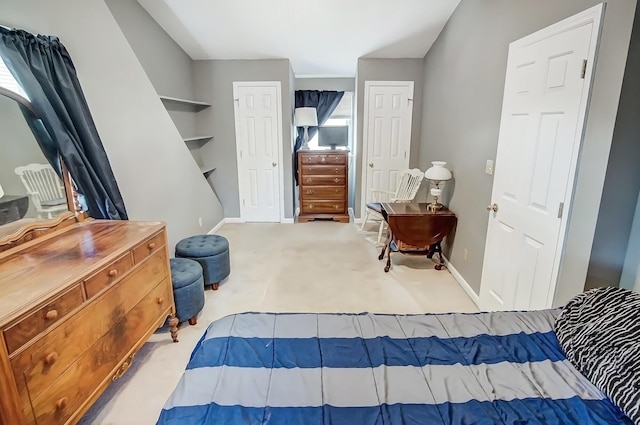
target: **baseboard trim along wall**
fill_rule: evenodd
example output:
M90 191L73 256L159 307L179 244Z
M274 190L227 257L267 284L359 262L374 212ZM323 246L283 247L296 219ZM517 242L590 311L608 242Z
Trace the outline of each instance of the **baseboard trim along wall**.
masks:
M206 234L213 234L219 230L224 224L240 224L246 222L242 219L237 217L227 217L229 218L224 218ZM294 219L292 218L283 218L280 224L294 224Z
M464 278L449 261L448 258L444 257L447 269L449 270L451 274L458 283L476 305L480 309L480 302L479 295L475 293L475 292Z

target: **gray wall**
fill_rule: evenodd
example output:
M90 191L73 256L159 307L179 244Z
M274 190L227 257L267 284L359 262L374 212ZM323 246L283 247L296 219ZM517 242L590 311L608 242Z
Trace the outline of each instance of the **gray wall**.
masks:
M585 289L607 285L617 286L619 285L628 245L639 244L639 241L630 240L640 185L640 78L640 8L637 8L631 38L613 138L598 217Z
M355 162L356 192L354 210L355 216L360 217L362 173L362 154L363 116L365 107L364 102L364 87L365 81L414 81L413 113L411 134L410 167L416 167L418 163L418 153L420 141L422 123L423 87L424 72L422 59L382 59L360 58L357 65L356 84L356 155Z
M483 173L486 159L495 159L508 48L509 43L599 3L595 0L463 0L426 56L424 74L425 81L422 130L419 163L424 169L434 159L446 160L454 174L455 188L449 201L459 220L450 258L451 262L475 291L479 293L488 216L485 207L490 200L493 178ZM560 272L558 289L554 303L560 304L583 289L590 254L620 93L636 0L617 0L607 3L588 119L581 154L574 198L572 218L568 228L563 265ZM468 260L464 262L462 252L468 248Z
M332 90L354 92L355 90L355 78L295 78L295 90Z
M134 52L152 84L159 94L178 98L193 99L195 94L193 80L193 61L182 49L160 26L136 0L104 0L113 15Z
M629 242L620 279L620 287L628 289L633 289L640 292L640 198L639 196L629 237Z
M252 81L280 81L281 85L283 141L282 139L284 161L283 168L285 217L293 219L292 160L292 133L292 106L290 94L290 65L288 59L277 59L273 60L215 60L195 62L195 76L196 88L199 98L212 104L212 107L199 112L198 123L199 131L203 134L214 134L214 139L203 160L217 167L212 177L212 184L224 208L225 217L240 217L239 191L238 184L233 93L233 82Z
M182 237L208 231L223 218L221 205L212 193L183 142L150 81L103 0L62 0L54 2L44 2L36 0L12 0L2 2L0 8L3 24L19 27L29 31L59 36L71 54L88 103L112 166L131 219L136 220L160 220L166 222L171 246ZM198 226L198 217L203 218L203 227Z

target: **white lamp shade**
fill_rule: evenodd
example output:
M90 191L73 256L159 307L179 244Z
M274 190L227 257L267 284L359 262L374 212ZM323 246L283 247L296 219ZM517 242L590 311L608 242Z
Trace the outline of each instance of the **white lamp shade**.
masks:
M433 161L432 164L433 166L426 170L425 174L425 178L432 181L437 181L437 182L450 180L452 177L452 172L443 166L447 163L443 161Z
M295 126L299 127L312 126L317 126L318 124L316 108L310 107L301 107L295 109L294 118Z

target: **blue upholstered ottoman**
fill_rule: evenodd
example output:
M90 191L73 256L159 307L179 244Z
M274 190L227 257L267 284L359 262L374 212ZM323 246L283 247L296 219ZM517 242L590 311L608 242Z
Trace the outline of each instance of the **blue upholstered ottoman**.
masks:
M202 310L205 301L202 268L198 262L184 258L170 258L171 276L176 307L176 315L180 321L188 320L189 324L194 325L197 323L197 314Z
M218 235L198 235L183 239L177 243L175 250L175 256L181 258L187 258L198 261L202 267L205 285L212 285L213 290L217 290L220 282L230 274L229 244L226 238Z

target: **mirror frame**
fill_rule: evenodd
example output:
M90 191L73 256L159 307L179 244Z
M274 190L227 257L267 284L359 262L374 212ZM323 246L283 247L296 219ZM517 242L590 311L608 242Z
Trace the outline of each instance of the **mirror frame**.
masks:
M60 156L61 171L67 202L68 211L61 214L55 218L51 219L22 219L5 225L10 229L8 234L0 235L0 253L58 230L83 220L88 217L85 211L83 211L70 174L63 160ZM15 93L0 87L0 94L9 98L19 103L29 109L37 118L37 115L30 102L21 96Z

